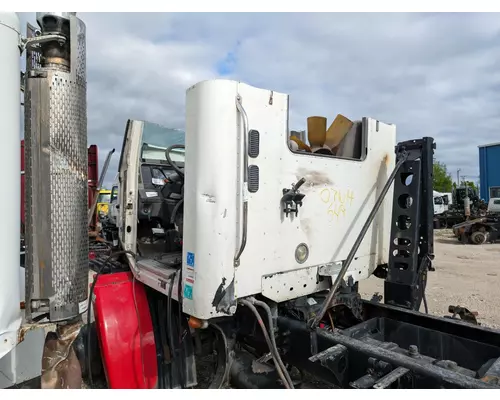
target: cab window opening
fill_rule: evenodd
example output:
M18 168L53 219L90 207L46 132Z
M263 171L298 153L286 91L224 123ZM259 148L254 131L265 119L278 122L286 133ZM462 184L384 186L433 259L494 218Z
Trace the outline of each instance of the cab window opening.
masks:
M361 161L365 159L367 154L366 120L352 121L340 114L338 114L328 128L326 117L315 116L307 118L307 130L290 130L288 136L288 147L294 153L314 156Z

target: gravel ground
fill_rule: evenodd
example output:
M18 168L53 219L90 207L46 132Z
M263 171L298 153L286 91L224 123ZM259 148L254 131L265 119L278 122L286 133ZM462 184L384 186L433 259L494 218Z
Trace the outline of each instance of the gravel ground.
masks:
M455 238L450 230L435 230L435 258L433 265L437 270L429 273L426 295L430 313L443 316L448 314L448 305L462 306L479 313L478 320L482 325L500 329L500 292L499 288L500 262L500 243L479 245L464 245ZM383 295L383 281L373 276L367 280L360 283L360 290L363 298L370 298L376 291Z

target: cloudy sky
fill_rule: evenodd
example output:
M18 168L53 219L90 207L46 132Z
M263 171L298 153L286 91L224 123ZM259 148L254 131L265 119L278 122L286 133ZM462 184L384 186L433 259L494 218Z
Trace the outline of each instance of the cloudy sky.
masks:
M107 178L108 184L114 179L126 120L130 118L147 120L173 128L184 128L185 89L196 82L216 77L235 79L260 87L290 94L291 129L305 129L307 116L324 114L330 122L338 112L352 119L368 116L397 125L397 140L433 136L437 143L436 157L446 165L454 178L459 167L465 175L478 176L478 145L500 141L500 14L449 14L443 13L413 14L348 14L344 13L272 14L80 13L79 17L87 24L88 106L89 143L99 145L101 167L108 149L117 148ZM35 14L23 13L20 20L35 23Z

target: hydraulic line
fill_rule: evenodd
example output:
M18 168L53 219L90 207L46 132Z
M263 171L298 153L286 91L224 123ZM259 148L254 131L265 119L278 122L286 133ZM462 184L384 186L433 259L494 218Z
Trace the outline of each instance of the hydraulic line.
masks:
M253 304L247 300L243 299L239 302L246 306L253 312L262 331L266 342L273 357L273 360L278 374L283 383L287 389L293 389L293 385L291 386L288 382L283 371L282 370L280 365L277 360L278 356L275 354L273 346L266 328L264 323L259 313Z
M182 389L183 385L181 376L181 372L179 366L177 365L178 357L176 353L176 349L175 345L174 336L172 308L172 297L174 282L177 275L177 272L172 275L169 284L169 289L167 301L167 318L168 340L172 360L171 367L171 387L173 387L173 372L172 370L175 366L177 378L179 380L179 384Z
M268 304L262 301L257 300L253 297L248 300L258 306L264 309L266 313L268 318L269 330L270 337L277 360L290 386L293 387L293 382L279 354L275 338L274 332L275 324L273 323L273 319L271 310Z
M211 326L217 330L220 334L222 338L224 344L225 352L225 363L224 372L221 380L219 385L217 387L210 385L209 389L221 389L226 381L227 378L230 370L230 364L229 347L228 343L227 338L223 330L216 324L211 322L210 326Z
M184 329L186 329L185 322L186 321L183 316L182 305L183 300L182 295L182 269L177 270L178 278L178 283L177 287L178 299L177 301L178 305L178 316L179 320L178 324L179 342L179 356L180 364L179 368L181 376L181 382L186 383L187 379L185 374L186 368L185 362L186 358L183 345L184 341Z
M424 272L422 292L422 298L423 300L425 313L427 314L429 313L427 301L425 293L427 284L427 272Z

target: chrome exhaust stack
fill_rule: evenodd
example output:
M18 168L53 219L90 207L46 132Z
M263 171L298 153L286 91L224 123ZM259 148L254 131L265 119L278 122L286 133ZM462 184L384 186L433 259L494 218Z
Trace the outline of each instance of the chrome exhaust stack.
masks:
M86 311L88 282L87 169L87 117L86 94L86 39L84 23L72 13L37 13L38 29L28 24L26 47L25 104L26 198L26 320L33 322L46 315L51 322L71 321Z

